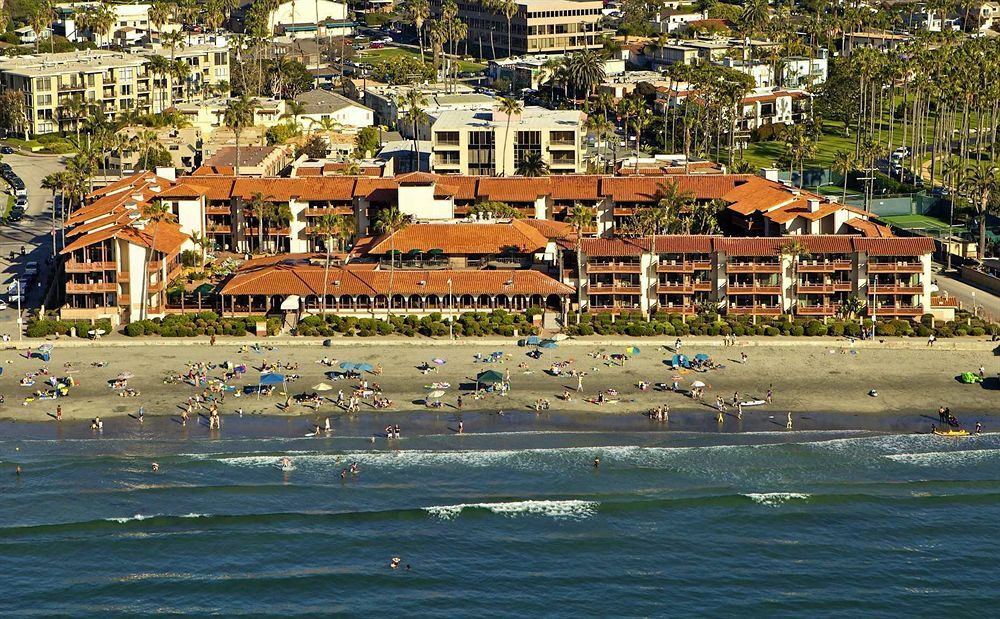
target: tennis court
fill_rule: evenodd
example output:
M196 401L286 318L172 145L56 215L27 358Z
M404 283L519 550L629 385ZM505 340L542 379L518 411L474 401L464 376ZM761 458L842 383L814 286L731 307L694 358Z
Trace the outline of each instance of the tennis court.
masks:
M926 230L934 232L946 232L949 228L948 224L936 218L924 215L912 214L907 215L883 216L880 219L897 227L910 230Z

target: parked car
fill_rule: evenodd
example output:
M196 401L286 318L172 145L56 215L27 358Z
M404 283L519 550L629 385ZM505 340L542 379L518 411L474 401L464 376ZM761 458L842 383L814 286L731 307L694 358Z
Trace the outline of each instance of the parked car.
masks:
M16 200L16 206L20 206L22 207L26 206L27 202L27 200L26 196L18 196Z
M30 261L25 264L24 271L25 276L35 276L38 272L38 262L34 261Z
M368 47L371 49L381 49L385 47L384 43L378 41L371 43L372 44Z
M2 301L0 301L0 311L6 310L8 307L6 302Z
M8 221L13 222L17 222L23 219L23 211L12 210L8 215Z
M15 149L12 147L8 145L2 145L4 146L0 146L0 153L5 154L11 154L15 153Z

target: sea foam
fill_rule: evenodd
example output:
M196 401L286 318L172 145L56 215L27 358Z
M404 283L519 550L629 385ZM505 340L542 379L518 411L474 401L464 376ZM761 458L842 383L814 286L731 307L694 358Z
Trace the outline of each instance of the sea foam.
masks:
M800 493L778 492L772 493L751 493L742 495L758 504L772 507L781 505L789 501L796 500L807 500L811 495Z
M133 515L135 516L128 517L108 518L104 519L109 522L116 522L122 524L129 522L136 521L141 521L157 517L159 514L148 515L138 514Z
M905 453L886 455L886 458L897 462L919 466L933 466L962 465L994 459L1000 454L1000 449L983 449L981 450L966 450L913 453Z
M443 520L450 520L459 516L464 510L471 509L485 510L495 514L511 517L515 517L528 515L545 516L560 520L583 520L596 514L597 502L580 500L527 500L523 501L460 504L443 506L433 506L424 508L429 514Z

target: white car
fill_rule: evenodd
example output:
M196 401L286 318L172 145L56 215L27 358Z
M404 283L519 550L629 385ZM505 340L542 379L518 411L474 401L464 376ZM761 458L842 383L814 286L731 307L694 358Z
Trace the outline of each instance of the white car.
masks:
M8 307L6 302L0 301L0 311L6 310Z

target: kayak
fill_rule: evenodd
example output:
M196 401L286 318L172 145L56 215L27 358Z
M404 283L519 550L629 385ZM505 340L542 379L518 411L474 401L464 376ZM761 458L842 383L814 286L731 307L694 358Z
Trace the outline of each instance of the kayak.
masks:
M747 406L758 406L766 404L766 400L751 400L753 401L748 401L742 402L742 406L746 407Z
M955 430L941 430L935 429L933 433L939 436L969 436L969 432L963 429Z

